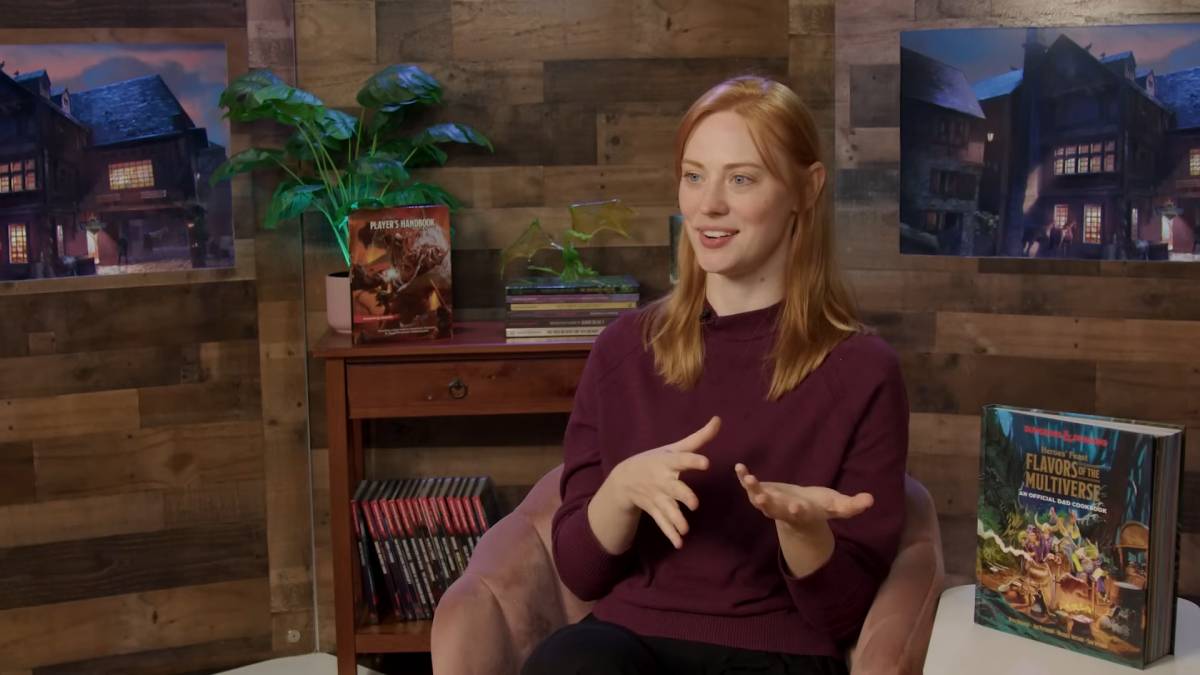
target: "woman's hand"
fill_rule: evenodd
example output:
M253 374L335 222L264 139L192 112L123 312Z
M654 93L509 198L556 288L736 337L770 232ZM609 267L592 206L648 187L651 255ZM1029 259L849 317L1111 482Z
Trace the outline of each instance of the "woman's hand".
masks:
M785 483L759 481L744 464L738 463L734 468L751 504L767 517L775 521L784 558L794 576L804 576L821 566L833 554L834 538L828 524L828 520L849 518L859 515L873 505L873 497L868 493L859 493L851 497L829 488L818 486L803 486Z
M649 514L676 549L681 548L688 529L688 523L679 506L681 502L694 512L699 506L698 496L679 478L683 471L708 469L709 459L698 452L719 432L720 419L714 416L705 426L681 440L633 455L616 465L589 504L589 519L598 538L611 553L621 552L629 547L640 511ZM615 509L623 516L620 520L633 523L633 528L605 527L615 519L605 518L606 507Z
M823 523L831 519L855 517L873 505L873 497L868 493L859 493L851 497L829 488L817 486L804 486L774 482L762 482L752 475L744 464L738 463L735 467L735 471L751 503L766 516L798 530L804 530L816 523Z

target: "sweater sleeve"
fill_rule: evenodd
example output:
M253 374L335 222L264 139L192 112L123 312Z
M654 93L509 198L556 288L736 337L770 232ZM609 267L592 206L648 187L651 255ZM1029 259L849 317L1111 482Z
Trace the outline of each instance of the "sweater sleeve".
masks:
M828 562L808 575L798 578L790 574L781 554L779 562L790 593L800 614L809 624L826 631L840 644L847 645L855 639L896 554L905 521L905 502L904 485L908 443L908 404L898 359L891 348L880 342L886 356L881 365L882 376L852 378L874 383L853 433L838 477L831 487L847 495L868 491L874 498L874 506L854 518L829 521L835 540L834 552Z
M614 556L606 551L595 536L587 516L587 506L607 475L602 463L602 449L599 445L598 414L600 391L599 382L603 374L602 359L607 335L602 334L596 341L580 379L564 438L564 466L560 487L562 503L554 516L552 524L552 541L554 558L561 581L581 600L592 601L604 597L627 572L630 553Z

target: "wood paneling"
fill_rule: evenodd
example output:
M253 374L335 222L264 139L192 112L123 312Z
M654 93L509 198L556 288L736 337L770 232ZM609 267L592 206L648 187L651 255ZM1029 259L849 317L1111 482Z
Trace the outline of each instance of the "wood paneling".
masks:
M80 499L68 499L16 504L0 507L0 548L32 546L50 542L80 539L90 539L130 533L152 532L164 528L163 495L159 492L142 492Z
M75 601L124 593L134 593L244 579L264 579L267 572L265 532L261 522L224 524L124 534L85 540L75 540L11 548L0 554L0 610Z
M270 633L255 635L166 649L154 650L119 656L105 657L35 668L30 675L74 675L80 673L92 675L181 675L220 672L243 665L269 659L273 656Z
M5 28L42 28L53 26L65 28L186 26L244 28L246 14L246 0L179 0L168 3L131 3L126 0L89 0L86 4L64 0L49 0L35 4L18 2L5 3L3 10Z
M232 186L236 259L232 268L0 283L0 432L0 612L0 672L193 673L223 669L314 645L310 600L294 590L312 582L306 557L289 551L310 549L304 397L278 393L303 387L304 342L295 327L303 311L277 311L279 300L301 303L299 232L283 229L259 241L259 221L274 183L259 177L236 179ZM296 77L292 3L277 0L188 0L172 3L52 2L38 5L0 1L0 44L109 43L146 44L223 43L231 79L252 66L270 66L284 78ZM231 127L230 154L278 133L266 124ZM279 509L277 481L301 496ZM264 389L288 411L283 415L263 395ZM273 606L275 588L292 600ZM301 640L287 642L291 629L299 629Z
M302 231L291 222L273 231L259 230L256 244L273 255L258 257L256 266L263 461L270 588L269 607L273 652L278 653L304 653L316 647L312 574L311 493L309 489L309 459L306 435L309 411L305 394L306 362ZM318 49L329 48L328 60L355 62L375 50L374 9L371 3L261 3L252 14L252 21L263 21L281 33L292 27L301 32L336 30L308 46ZM310 51L291 49L277 55L265 52L252 66L270 68L292 83L297 83L293 67ZM259 182L254 191L259 214L264 212L275 182ZM279 144L278 129L273 136L261 139L264 145ZM313 24L313 11L328 13Z
M0 443L0 505L24 503L33 499L35 494L35 472L32 441ZM0 537L0 546L4 540Z
M76 437L63 437L35 443L35 455L38 466L37 487L39 499L90 496L145 490L167 490L257 479L263 475L261 425L257 419L245 422L225 422L169 425L116 434L90 434L86 442Z
M1194 347L1200 339L1200 313L1190 298L1200 295L1200 265L1076 260L982 259L900 255L898 251L899 131L899 41L900 31L955 27L1142 23L1168 20L1196 22L1195 9L1176 2L1085 2L1048 3L1025 0L868 0L836 2L836 58L833 95L837 121L837 219L840 253L857 296L884 336L901 352L912 414L909 470L928 487L938 506L949 579L960 584L973 581L976 544L974 513L978 476L978 425L981 405L999 403L1157 420L1188 425L1190 438L1200 422L1200 359ZM1200 463L1191 458L1183 478L1180 592L1195 599L1200 591L1200 568L1189 554L1200 537L1200 499L1190 496L1200 477ZM1188 449L1200 447L1191 437Z
M207 643L258 635L269 622L269 587L267 578L250 579L110 596L78 601L0 611L0 651L4 656L6 668L26 668Z
M480 60L507 58L526 51L542 55L545 60L569 60L647 56L690 57L786 56L788 44L787 0L741 0L720 3L658 2L651 0L602 0L584 3L553 0L453 0L451 19L455 59Z
M134 347L181 345L232 340L255 338L255 285L253 281L237 282L124 288L108 290L87 290L58 294L0 294L0 314L6 317L5 334L19 339L0 343L0 357L28 355L28 333L52 333L56 353L126 349Z
M604 106L597 116L596 125L597 162L606 165L625 164L629 165L640 164L658 168L664 171L673 170L675 133L680 118L687 108L688 101L653 103L615 103Z
M667 59L659 58L625 59L554 61L545 63L545 102L579 102L601 106L615 102L689 102L697 98L715 83L727 78L746 73L754 73L781 78L787 76L787 59ZM597 81L605 83L603 87L596 86Z
M136 430L139 426L136 390L126 389L82 394L73 394L37 399L16 399L0 400L0 443L50 438L88 433L119 432Z
M54 335L54 333L35 333L31 335L31 353L36 351L45 355L0 359L0 389L9 398L43 397L65 394L177 384L197 370L199 355L196 344L180 347L150 347L56 354L53 341L38 343L48 348L34 349L33 335ZM29 373L37 373L39 377L31 378Z

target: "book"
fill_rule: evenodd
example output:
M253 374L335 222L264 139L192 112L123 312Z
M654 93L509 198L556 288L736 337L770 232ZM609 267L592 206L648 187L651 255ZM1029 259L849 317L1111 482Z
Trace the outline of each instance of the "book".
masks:
M637 302L602 302L587 302L565 303L552 302L512 304L509 307L509 316L515 316L533 312L576 310L581 311L635 309Z
M542 318L526 319L522 317L507 319L506 328L544 328L567 327L603 327L612 322L612 318L564 318L560 319Z
M361 501L370 484L363 482L358 485L350 503L362 583L362 588L367 607L367 622L377 624L386 613L386 601L382 599L375 585L377 576L375 563L376 559L369 555L366 536L367 524L362 509Z
M558 337L589 337L598 335L603 331L604 326L569 326L565 327L542 327L522 328L506 327L505 332L506 338L514 338L537 337L545 338Z
M506 337L505 342L511 344L519 344L556 343L591 343L595 341L596 336L592 335L590 336L543 336L521 337Z
M984 407L981 429L980 487L977 517L977 576L974 621L980 625L1134 667L1143 667L1173 651L1177 576L1179 495L1184 441L1184 427L1108 417L991 405Z
M635 278L630 275L602 275L582 279L566 281L557 276L521 277L510 280L505 285L506 295L528 295L535 294L558 295L589 294L639 294L639 284Z
M352 326L352 340L354 344L450 337L452 328L451 255L448 208L443 205L424 205L353 211L348 221Z
M538 294L516 295L506 295L505 299L506 303L513 304L547 302L546 295L551 295L553 303L596 302L637 302L640 298L639 293L584 293L582 294Z

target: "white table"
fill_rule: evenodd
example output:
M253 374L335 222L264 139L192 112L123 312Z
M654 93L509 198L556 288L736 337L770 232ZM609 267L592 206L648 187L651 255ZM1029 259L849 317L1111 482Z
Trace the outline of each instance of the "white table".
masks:
M942 594L935 620L924 671L928 675L969 673L973 675L1062 675L1066 673L1086 673L1090 675L1130 675L1138 671L1157 675L1195 675L1200 672L1200 606L1181 598L1177 602L1177 613L1175 653L1157 661L1143 671L1134 668L978 625L974 623L975 585L964 585L948 589Z

